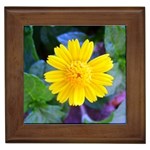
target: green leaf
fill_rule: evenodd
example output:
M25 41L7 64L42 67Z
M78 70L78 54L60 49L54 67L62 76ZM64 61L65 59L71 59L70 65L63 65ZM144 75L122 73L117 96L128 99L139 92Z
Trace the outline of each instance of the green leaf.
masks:
M108 102L110 100L106 97L102 98L97 97L98 99L96 102L92 103L90 103L87 99L85 102L86 105L91 108L94 109L100 110L102 108L104 104Z
M53 69L50 65L48 65L44 60L40 60L36 62L30 67L29 72L31 74L33 74L37 76L42 79L44 78L44 73Z
M125 56L126 46L126 27L123 25L118 26L114 25L116 26L105 26L105 34L104 41L106 50L111 56L111 57L115 58L116 62L119 55L120 56Z
M48 52L48 54L54 54L54 49L57 45L58 47L60 43L59 42L51 29L51 27L49 26L45 26L41 28L41 40L45 47Z
M65 114L63 114L65 113L61 111L61 107L53 105L54 106L50 105L44 108L40 108L33 111L25 118L24 123L62 123L62 119Z
M126 101L124 100L114 112L114 116L111 122L109 123L126 123Z
M32 97L28 94L24 93L24 112L27 112L31 106L30 104L32 101Z
M34 43L32 36L33 34L33 30L32 26L25 26L24 29L24 69L27 73L28 71L28 70L32 63L33 63L38 60L39 60L39 58L36 51Z
M67 47L68 43L68 41L74 39L78 39L81 45L88 37L85 33L79 32L75 31L77 32L70 32L62 34L58 36L57 37L58 41Z
M125 58L121 58L121 57L118 59L119 67L123 73L124 77L126 73L126 62Z
M73 30L73 27L71 26L49 26L49 30L53 33L53 35L57 36L62 34Z
M34 75L26 73L24 73L24 111L25 113L28 109L33 108L33 109L37 107L45 106L46 102L52 100L53 96L49 90L48 90L47 86L43 83L41 79Z
M105 26L101 26L97 27L92 27L96 29L96 33L93 34L95 35L93 35L91 40L94 41L95 44L101 42L105 41L104 40Z
M66 32L73 31L73 27L71 26L33 26L33 37L35 44L36 49L38 54L40 58L41 59L46 60L48 55L54 53L54 48L57 46L59 46L59 43L56 37L61 34L65 33Z
M125 81L123 79L123 75L120 69L119 68L119 64L118 63L114 63L114 66L112 70L107 73L111 75L114 77L113 84L114 85L106 87L108 91L108 94L105 96L109 96L117 93L123 89L125 88Z

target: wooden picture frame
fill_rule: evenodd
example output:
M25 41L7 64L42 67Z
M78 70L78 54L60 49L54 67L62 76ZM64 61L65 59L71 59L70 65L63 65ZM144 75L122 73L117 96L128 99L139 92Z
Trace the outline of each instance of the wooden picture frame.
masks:
M145 8L143 7L105 7L64 7L66 8L58 7L40 7L5 7L5 83L6 87L5 91L6 101L6 110L6 142L40 142L44 143L48 142L53 143L119 143L145 143ZM127 88L127 124L32 124L28 125L23 123L23 66L24 62L23 57L23 29L25 25L127 25L127 48L126 52L127 68L127 80L126 84Z

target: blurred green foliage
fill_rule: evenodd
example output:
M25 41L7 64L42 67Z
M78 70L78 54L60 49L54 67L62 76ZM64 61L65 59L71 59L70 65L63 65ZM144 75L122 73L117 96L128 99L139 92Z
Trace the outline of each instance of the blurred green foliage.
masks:
M107 97L102 98L104 99L102 101L101 98L97 97L98 100L96 102L92 103L90 103L87 99L85 102L86 105L93 109L99 110L100 109L104 106L103 105L109 101L109 97L105 96Z
M32 74L36 75L37 76L44 81L43 78L44 80L44 73L48 71L54 69L43 60L40 60L32 64L30 68L29 69L29 73Z
M126 105L125 101L123 101L114 113L114 115L111 121L109 122L112 123L117 123L115 122L120 123L126 123Z
M125 66L126 60L125 62L126 54L126 27L122 25L120 26L105 26L105 35L104 40L105 46L107 51L113 59L115 61L113 62L118 62L121 70L122 70L124 74L125 72L125 68L126 64Z
M25 112L29 111L27 110L31 108L33 109L39 107L37 108L41 107L45 107L46 104L47 106L46 102L51 100L54 96L50 92L46 86L42 81L41 79L40 79L36 76L31 74L25 73L24 74L24 112Z
M33 30L32 26L25 26L24 29L24 71L28 71L29 68L32 64L33 63L37 61L38 59L39 61L39 58L36 51L34 43L32 36L33 34Z
M109 87L107 87L108 92L107 96L114 95L122 91L125 87L125 83L122 81L124 81L123 78L124 75L119 67L119 63L114 63L114 68L113 66L112 71L111 69L108 73L114 77L113 85Z
M65 119L69 114L70 107L69 107L68 103L60 104L56 99L56 95L53 95L48 89L49 84L45 82L43 74L48 71L54 69L45 62L49 54L54 54L54 48L62 43L67 46L68 39L69 40L77 38L80 42L81 45L85 39L91 40L96 44L94 45L102 44L104 47L95 48L93 58L98 55L105 53L109 53L114 62L114 67L109 73L114 77L114 81L113 86L107 88L109 93L102 99L100 98L94 103L85 102L85 105L94 110L102 110L107 103L112 100L113 97L120 92L125 91L126 87L126 27L122 25L120 26L115 25L113 26L25 26L24 29L24 92L24 108L25 116L24 123L63 123ZM116 108L116 111L112 112L109 116L102 120L96 121L89 119L91 121L85 120L81 123L113 123L120 122L117 115L121 113L121 117L125 119L125 105L121 104L120 107Z
M38 108L38 109L33 110L30 114L26 117L24 122L27 123L62 123L62 119L65 114L65 113L61 111L61 107L60 106L50 105L46 105L48 106Z

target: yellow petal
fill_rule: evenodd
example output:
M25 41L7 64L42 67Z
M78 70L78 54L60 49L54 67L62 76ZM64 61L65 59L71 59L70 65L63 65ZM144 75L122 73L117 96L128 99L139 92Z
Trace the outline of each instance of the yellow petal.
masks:
M61 58L63 59L68 63L70 63L72 59L70 52L68 51L64 45L60 44L60 48L58 47L57 46L54 50L56 55Z
M66 77L65 76L64 72L59 70L53 70L55 71L50 71L44 74L45 78L45 81L50 82L55 82L65 80Z
M66 65L67 66L69 65L62 59L56 56L49 55L48 58L47 63L55 68L62 70L66 69Z
M102 55L98 57L95 58L88 63L89 65L94 66L101 63L106 60L109 56L109 54L105 54L103 55Z
M52 92L52 94L55 94L61 91L66 87L67 83L67 81L66 83L63 79L63 81L59 81L54 83L50 85L49 90L53 91Z
M106 72L112 69L113 67L112 61L110 64L108 64L101 66L96 66L92 68L93 73L95 71L96 72L97 71L102 72Z
M114 77L106 73L103 73L96 72L92 73L92 78L94 76L102 78L109 80L114 80Z
M111 86L112 84L113 77L110 75L103 73L92 73L92 77L91 75L92 80L98 84L107 86Z
M103 94L108 94L108 93L107 89L103 86L99 85L99 89L103 91L105 93Z
M75 41L75 46L78 51L80 50L80 44L78 40L79 39L75 39L74 43Z
M74 105L74 86L71 86L70 88L69 101L69 105L72 106Z
M94 49L94 45L93 42L89 42L87 39L83 44L81 48L80 55L80 60L84 62L87 62L91 57Z
M57 95L57 100L61 103L62 103L66 102L69 97L70 93L70 88L68 84L67 87L66 85L64 89L63 87L63 90L59 92L58 97Z
M92 81L100 85L107 86L112 86L112 81L107 81L95 79L92 79Z
M85 89L85 96L89 102L93 103L94 102L97 100L96 93L92 86L90 84L86 86Z
M97 96L102 98L103 97L108 93L107 89L105 87L94 82L91 83L91 84L95 90Z
M85 92L83 87L78 86L76 87L75 87L73 92L72 93L69 98L69 105L77 106L81 106L84 102L85 98Z
M68 49L71 55L73 60L78 60L79 57L80 47L79 41L77 39L75 40L69 40L68 43Z
M113 64L113 63L110 57L109 58L107 54L100 56L94 59L87 64L91 67L93 73L96 72L106 72L110 70L111 68L112 70Z
M85 40L81 47L81 51L82 49L84 51L87 47L89 43L89 42L88 38L87 40Z

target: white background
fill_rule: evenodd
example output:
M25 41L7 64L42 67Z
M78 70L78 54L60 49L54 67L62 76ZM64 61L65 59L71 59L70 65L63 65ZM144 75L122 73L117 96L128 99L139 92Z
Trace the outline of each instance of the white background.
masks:
M150 0L0 0L0 149L4 150L11 149L19 150L22 149L34 149L38 150L43 149L43 150L48 149L72 149L74 148L83 149L87 148L92 149L98 149L102 150L103 149L107 150L108 149L110 150L115 149L113 150L126 149L145 150L150 149L150 90L150 79L148 78L150 75L150 71L149 67L150 63L150 14ZM146 124L147 128L146 129L146 144L87 144L73 144L75 145L69 144L5 144L5 96L4 91L5 93L4 74L4 6L57 6L85 6L83 7L90 6L97 6L95 7L102 6L119 6L117 7L124 6L145 6L146 8L146 115Z

